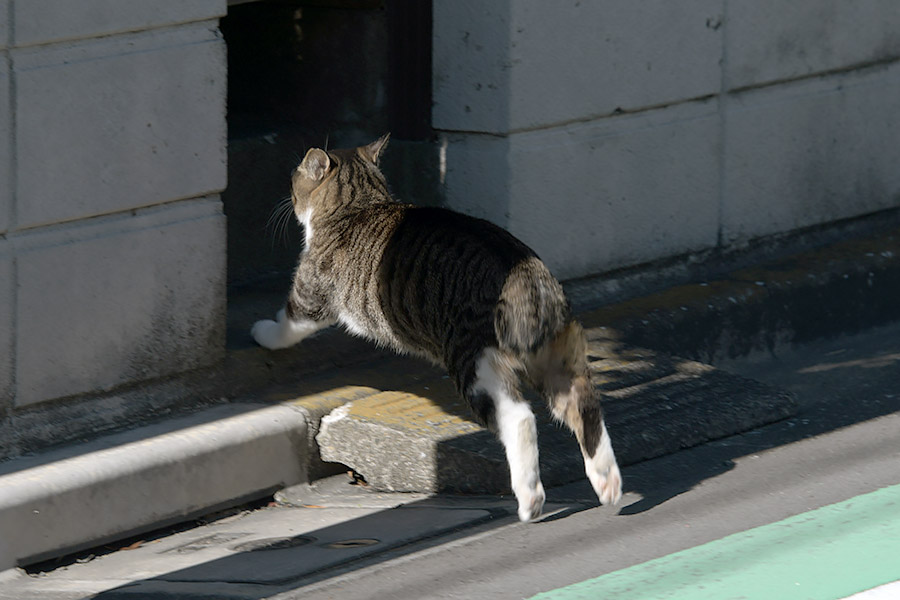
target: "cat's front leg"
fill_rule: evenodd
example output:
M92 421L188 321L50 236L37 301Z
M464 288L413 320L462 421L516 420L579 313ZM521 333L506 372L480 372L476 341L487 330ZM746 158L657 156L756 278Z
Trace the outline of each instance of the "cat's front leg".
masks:
M286 348L296 344L305 338L330 324L319 322L309 319L293 319L287 316L285 308L277 312L276 320L259 320L251 327L251 335L258 344L268 349L273 350Z
M295 345L315 332L334 324L335 320L327 308L327 297L317 286L309 284L316 279L315 263L308 260L301 260L299 264L284 308L278 312L275 320L259 320L251 327L251 335L258 344L270 350L282 349Z

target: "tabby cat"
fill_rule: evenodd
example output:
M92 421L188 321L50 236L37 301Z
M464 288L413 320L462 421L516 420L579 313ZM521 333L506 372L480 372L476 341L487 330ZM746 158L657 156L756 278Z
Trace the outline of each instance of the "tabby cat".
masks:
M571 315L561 286L533 251L506 231L486 221L434 207L418 207L393 200L377 163L388 141L387 135L368 145L349 150L310 149L292 175L292 209L305 231L305 242L286 304L274 320L257 321L250 332L259 344L270 349L286 348L325 327L340 323L350 332L402 352L418 355L445 366L478 423L497 433L505 449L520 520L528 522L541 515L545 495L539 473L535 415L518 390L520 376L546 398L552 415L574 431L583 455L587 475L602 504L618 502L621 496L621 477L602 415L599 398L590 381L584 332Z

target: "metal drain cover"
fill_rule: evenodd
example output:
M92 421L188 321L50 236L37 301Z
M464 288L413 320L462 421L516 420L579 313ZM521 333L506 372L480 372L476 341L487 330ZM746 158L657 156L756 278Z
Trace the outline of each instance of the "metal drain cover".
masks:
M323 547L335 549L350 549L374 545L380 543L380 540L372 538L359 538L355 539L347 539L325 544Z
M274 550L292 548L309 544L314 542L315 538L309 536L297 535L299 536L286 537L267 538L249 541L232 547L232 550L239 552L253 552Z

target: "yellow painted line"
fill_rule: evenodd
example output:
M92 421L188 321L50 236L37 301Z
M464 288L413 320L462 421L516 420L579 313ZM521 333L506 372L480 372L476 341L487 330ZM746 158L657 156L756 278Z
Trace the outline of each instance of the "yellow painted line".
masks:
M461 400L423 397L404 392L389 391L380 393L354 401L348 408L346 418L356 418L364 421L375 422L392 428L420 434L425 433L434 438L453 437L481 430L480 426L468 418L468 410Z
M315 414L324 414L348 402L355 401L379 393L377 389L364 386L344 386L317 393L299 397L284 401L283 404L294 407L304 408Z

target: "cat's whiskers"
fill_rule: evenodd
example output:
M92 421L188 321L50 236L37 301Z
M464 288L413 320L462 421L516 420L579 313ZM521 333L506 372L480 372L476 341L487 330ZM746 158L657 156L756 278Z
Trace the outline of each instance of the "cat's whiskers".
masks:
M289 228L294 216L293 205L289 198L285 203L285 207L282 212L282 216L279 225L279 230L277 234L281 239L283 244L289 245Z
M289 195L279 202L273 210L266 224L266 229L271 231L272 239L272 247L274 250L275 242L279 237L286 246L288 243L288 226L293 214L293 204Z
M274 232L274 226L279 219L281 218L281 214L284 210L287 201L290 197L288 196L280 200L272 210L267 220L265 227L268 231L271 227Z

